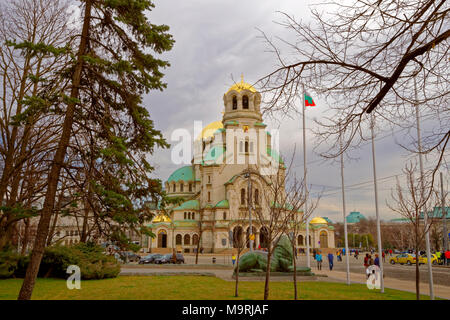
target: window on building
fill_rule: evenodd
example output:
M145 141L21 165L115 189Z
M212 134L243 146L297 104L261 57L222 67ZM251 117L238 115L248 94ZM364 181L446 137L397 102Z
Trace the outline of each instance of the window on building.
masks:
M174 184L173 187L173 192L176 192L176 184Z
M211 200L211 194L212 193L208 192L208 202L212 201Z
M232 101L232 109L235 110L237 109L237 97L235 96L233 96Z
M248 96L244 95L242 101L243 105L243 109L248 109L249 107L249 105Z
M195 220L195 214L196 213L192 212L192 219Z
M241 152L242 154L243 150L243 141L240 141L239 148L239 152Z
M182 245L182 238L181 234L177 234L176 237L176 245Z
M184 212L184 218L186 221L187 217L187 212Z
M254 196L254 202L257 206L259 203L259 190L257 189L255 189Z
M227 219L227 215L226 212L223 212L223 220L226 220Z
M189 192L192 192L192 183L189 183Z
M188 212L188 219L191 219L191 212Z
M188 234L187 233L184 237L184 245L190 245L190 235Z
M184 185L182 182L180 185L180 191L183 192L184 190Z
M245 193L246 193L244 188L242 188L241 191L241 205L245 205Z
M208 174L208 183L211 183L211 178Z
M248 153L249 151L249 145L248 141L245 141L245 153Z

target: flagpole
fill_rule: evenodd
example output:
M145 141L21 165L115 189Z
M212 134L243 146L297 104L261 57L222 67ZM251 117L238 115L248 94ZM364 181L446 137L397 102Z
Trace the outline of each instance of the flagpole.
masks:
M345 249L346 267L346 275L347 285L350 285L350 267L349 263L350 253L348 249L348 235L346 217L345 191L344 180L344 172L343 155L342 138L342 134L340 124L339 126L340 137L339 139L341 156L340 154L341 166L341 174L342 196L343 208L344 230Z
M306 175L307 175L306 162L306 136L305 113L305 95L306 93L304 85L302 85L303 89L303 100L302 98L303 106L302 116L303 124L303 148L304 170L304 182L305 196L304 209L304 213L306 216L306 243L307 251L306 249L307 263L307 268L311 268L310 258L310 254L309 231L309 225L307 207L307 203L308 193Z
M377 235L377 240L379 260L380 272L380 292L384 294L384 268L382 258L382 250L381 231L379 211L378 199L377 177L376 170L375 149L374 134L374 130L375 120L374 113L372 113L371 133L372 147L373 172L374 180L375 204L376 213Z

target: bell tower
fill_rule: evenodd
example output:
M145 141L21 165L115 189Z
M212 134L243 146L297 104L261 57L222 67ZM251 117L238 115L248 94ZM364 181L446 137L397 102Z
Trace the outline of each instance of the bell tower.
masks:
M238 123L253 127L255 123L262 122L262 116L260 111L261 97L260 93L251 85L245 82L242 74L241 78L241 82L235 84L229 88L229 90L225 93L223 98L224 102L225 110L222 121L225 127L227 123Z

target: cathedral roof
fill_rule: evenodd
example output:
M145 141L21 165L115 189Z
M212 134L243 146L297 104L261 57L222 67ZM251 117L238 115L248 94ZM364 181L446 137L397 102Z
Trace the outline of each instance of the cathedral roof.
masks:
M197 200L189 200L174 208L173 210L198 210L199 208L199 201Z
M254 93L256 92L256 90L253 86L248 83L244 82L243 77L242 75L241 77L241 82L233 84L229 89L227 92L228 93L233 90L239 92L243 90L248 90Z
M328 224L326 220L320 217L316 217L312 219L311 218L310 224L323 224L327 225Z
M192 166L186 166L178 169L173 172L170 176L167 181L169 182L188 181L193 181L194 179L194 172Z
M197 140L204 139L214 136L214 133L219 129L223 128L223 123L220 121L214 121L203 128L201 133L197 138Z
M229 208L229 203L227 199L223 199L225 200L222 200L215 205L216 208Z

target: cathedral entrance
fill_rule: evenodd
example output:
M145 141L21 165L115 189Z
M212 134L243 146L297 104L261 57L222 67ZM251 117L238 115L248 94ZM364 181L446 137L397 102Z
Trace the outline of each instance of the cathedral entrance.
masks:
M167 248L167 232L164 230L160 230L158 234L158 248Z
M261 248L267 248L268 246L268 232L266 227L262 227L260 230L260 236L259 234L260 240L260 244Z
M233 247L236 248L242 247L243 243L242 234L243 234L243 230L241 226L236 226L233 230Z
M321 231L320 234L320 248L328 248L328 239L327 232L325 231Z

